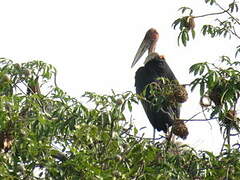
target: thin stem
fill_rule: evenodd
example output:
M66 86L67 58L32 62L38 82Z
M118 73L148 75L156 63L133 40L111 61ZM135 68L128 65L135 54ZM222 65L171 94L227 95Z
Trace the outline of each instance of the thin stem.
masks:
M229 11L230 8L229 8L226 10L224 10L224 9L221 5L216 2L215 3L218 7L224 11L233 19L234 19L237 24L240 25L240 24L239 20L234 17ZM235 2L234 0L233 2Z
M182 119L178 119L180 120L187 121L185 122L192 121L208 121L218 119L216 118L213 118L209 119L188 119L190 120Z
M188 119L190 120L197 116L198 115L202 113L202 111L201 111L197 113L190 118Z
M203 108L202 109L203 114L205 118L206 119L207 119L206 115ZM209 121L207 121L211 129L212 129L212 126Z
M240 37L237 33L234 26L231 26L231 30L230 28L228 29L224 28L224 30L228 31L239 39L240 39ZM221 25L222 22L222 20L221 22L218 18L217 20Z
M237 33L234 26L231 28L234 30L230 30L233 35L235 35L239 40L240 38L240 37Z
M199 18L209 16L218 15L226 13L229 9L228 10L224 10L220 12L212 13L202 15L196 16L192 16L195 18Z
M224 146L227 138L225 136L222 146L220 153L221 155L224 149Z
M16 84L15 85L26 97L26 93Z
M230 146L230 127L227 127L227 141L229 148Z

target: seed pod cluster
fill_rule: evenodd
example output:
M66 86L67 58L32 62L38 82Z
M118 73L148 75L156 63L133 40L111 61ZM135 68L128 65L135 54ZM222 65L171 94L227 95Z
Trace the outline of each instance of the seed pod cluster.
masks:
M115 157L115 160L119 162L123 160L121 159L123 159L121 155L117 154Z
M178 103L182 103L186 102L188 98L188 94L184 86L180 85L178 85L176 89L174 91L174 96L176 100Z
M119 98L119 99L116 100L116 105L120 106L121 105L123 104L123 100Z
M113 176L120 179L122 176L121 172L117 170L114 170L112 173Z
M179 85L178 83L174 82L168 82L164 83L160 81L159 82L155 82L151 83L151 88L155 90L160 91L165 98L166 96L166 103L174 104L177 103L182 103L186 102L188 98L188 94L184 85Z
M40 88L39 84L38 77L34 80L31 80L28 84L27 93L28 95L33 94L37 93L35 94L41 94Z
M23 73L25 76L25 77L29 77L31 75L31 71L29 69L25 69L24 68Z
M209 97L210 96L205 95L201 97L200 100L200 105L203 107L207 107L211 106L212 103L210 102L212 102Z
M173 134L176 134L174 135L178 136L183 139L186 139L189 133L187 128L185 124L182 120L175 120L172 126L172 130Z
M6 74L5 74L1 76L0 81L2 83L9 83L10 81L10 77Z
M189 30L193 30L195 28L195 24L194 17L192 16L188 16L186 20L186 26Z
M212 101L213 101L216 106L218 106L222 105L222 97L224 90L224 88L222 87L223 86L217 85L209 91L209 97L211 100Z
M186 28L187 31L192 30L195 28L195 23L194 18L196 17L192 16L184 16L183 18L182 16L181 22L180 29L184 28L182 27Z
M11 149L13 141L13 137L12 136L9 132L3 131L1 131L0 134L0 147L1 151L3 149L5 153L9 151Z
M225 117L222 122L226 125L230 125L231 127L231 124L235 123L235 120L239 119L235 116L237 115L236 111L232 110L230 110L226 113Z

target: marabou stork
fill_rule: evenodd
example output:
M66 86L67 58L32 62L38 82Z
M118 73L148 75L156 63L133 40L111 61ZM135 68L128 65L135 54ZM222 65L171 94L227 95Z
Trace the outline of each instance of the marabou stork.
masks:
M178 82L174 74L168 65L163 56L161 56L155 52L156 43L157 43L159 36L158 32L152 28L148 30L137 52L131 67L133 67L145 52L148 50L148 55L144 63L144 66L141 67L136 71L135 78L136 93L141 94L145 88L146 88L145 93L145 97L148 101L141 100L143 107L148 118L154 129L153 134L155 139L155 128L158 131L164 131L164 133L168 133L168 128L173 125L175 118L179 119L180 113L180 103L177 104L177 106L170 106L164 107L159 110L157 110L151 107L152 105L148 102L151 100L150 95L150 90L146 86L152 83L158 83L158 77L168 78L170 81L174 81ZM183 139L187 138L184 135ZM186 133L188 134L188 130Z

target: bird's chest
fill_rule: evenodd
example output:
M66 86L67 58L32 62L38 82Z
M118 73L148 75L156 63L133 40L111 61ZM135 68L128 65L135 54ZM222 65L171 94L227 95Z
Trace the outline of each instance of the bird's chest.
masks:
M166 73L164 67L160 66L149 66L151 67L146 67L146 77L149 83L150 82L157 81L158 78L161 77L166 77Z
M146 71L145 81L145 85L149 84L153 82L156 82L159 77L159 75L153 71Z
M159 77L159 76L156 72L152 71L148 71L147 69L144 69L144 71L137 75L136 78L136 83L137 93L139 93L143 91L147 85L151 84L153 82L157 82L157 80Z

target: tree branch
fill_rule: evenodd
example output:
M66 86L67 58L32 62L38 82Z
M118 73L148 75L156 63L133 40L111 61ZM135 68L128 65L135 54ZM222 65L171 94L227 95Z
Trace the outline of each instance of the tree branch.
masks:
M224 11L233 19L234 19L237 24L240 25L240 24L239 20L232 15L229 11L230 8L229 8L226 10L224 10L224 9L221 5L216 2L215 3L218 7Z
M197 16L192 16L195 18L199 18L209 16L218 15L226 13L229 9L225 10L224 10L220 12L213 13L205 14Z
M195 18L199 18L209 16L218 15L226 13L239 25L240 25L240 24L239 20L232 15L229 11L230 7L228 9L224 9L221 5L216 2L214 3L223 11L219 12L206 14L196 16L192 16Z
M217 119L217 116L216 118L202 119L188 119L190 120L182 119L178 119L180 120L187 121L185 122L192 121L208 121Z

